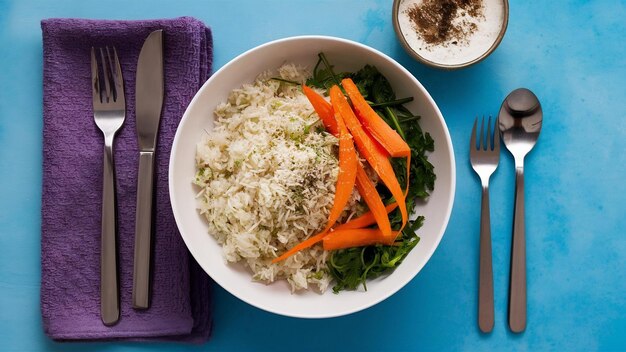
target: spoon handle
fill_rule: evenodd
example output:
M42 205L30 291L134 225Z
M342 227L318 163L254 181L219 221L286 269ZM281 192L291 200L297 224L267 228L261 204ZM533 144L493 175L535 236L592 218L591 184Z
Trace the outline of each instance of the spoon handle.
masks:
M515 205L513 225L513 232L510 275L509 308L509 325L512 332L519 333L524 332L526 325L526 307L527 303L526 286L526 247L525 238L524 207L524 180L523 167L516 167L516 184Z
M492 331L494 324L494 300L493 281L491 237L490 218L489 193L488 184L484 184L482 190L481 213L480 231L479 278L478 322L480 330L484 333L488 333Z

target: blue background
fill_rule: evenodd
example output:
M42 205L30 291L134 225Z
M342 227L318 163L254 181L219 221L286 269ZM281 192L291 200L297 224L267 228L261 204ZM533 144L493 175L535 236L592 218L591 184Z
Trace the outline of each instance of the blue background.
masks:
M0 350L80 350L111 351L156 349L164 351L207 350L415 350L626 350L626 188L623 181L626 169L626 1L532 1L510 0L509 28L499 48L482 63L460 71L446 72L428 68L412 60L398 44L391 23L391 0L313 1L133 1L0 1ZM73 17L123 19L172 17L194 15L213 28L215 51L215 70L246 49L271 40L300 34L324 34L356 40L383 51L409 69L430 91L447 121L455 149L458 182L455 203L448 229L434 256L416 278L394 296L372 308L346 317L322 320L300 320L273 315L249 306L216 287L214 330L210 342L201 346L120 343L58 344L43 335L39 306L40 266L40 218L42 127L42 59L40 19L51 17ZM544 105L544 123L539 142L526 160L526 217L528 252L528 328L521 336L510 333L506 325L510 244L513 207L514 173L512 158L505 151L491 184L491 199L496 315L494 333L482 336L476 322L478 240L480 187L468 161L468 143L475 115L496 115L502 100L512 89L522 86L532 89Z

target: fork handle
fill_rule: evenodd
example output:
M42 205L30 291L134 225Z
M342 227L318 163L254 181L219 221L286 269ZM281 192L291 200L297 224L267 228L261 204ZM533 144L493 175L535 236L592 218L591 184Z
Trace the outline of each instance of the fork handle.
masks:
M119 320L119 296L117 272L116 238L115 179L114 171L113 150L112 146L113 140L112 136L105 136L103 175L102 212L101 227L101 280L100 284L101 310L101 320L106 325L113 325Z
M149 308L150 275L152 223L153 186L154 156L154 152L140 152L137 194L136 225L135 237L134 260L133 287L132 297L133 303L133 307L137 309L145 309Z
M524 211L524 176L523 167L516 167L516 184L515 205L513 225L513 232L510 276L509 299L509 326L511 330L516 333L520 333L524 331L526 327L526 312L527 298L526 275L526 253Z
M487 185L483 185L482 190L481 210L479 258L479 290L478 313L478 322L480 330L485 333L491 332L494 325L494 300L493 281L492 258L492 248L491 241L490 220L489 190Z

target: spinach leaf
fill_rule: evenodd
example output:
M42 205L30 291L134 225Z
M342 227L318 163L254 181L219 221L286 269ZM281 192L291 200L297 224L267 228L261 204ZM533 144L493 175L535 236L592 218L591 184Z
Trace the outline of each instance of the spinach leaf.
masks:
M354 290L361 285L367 290L366 281L380 276L401 264L405 257L415 246L419 242L419 238L414 232L405 239L404 235L401 243L396 246L387 246L379 245L351 248L335 251L331 255L328 266L331 273L337 283L333 288L333 292L338 293L343 289Z

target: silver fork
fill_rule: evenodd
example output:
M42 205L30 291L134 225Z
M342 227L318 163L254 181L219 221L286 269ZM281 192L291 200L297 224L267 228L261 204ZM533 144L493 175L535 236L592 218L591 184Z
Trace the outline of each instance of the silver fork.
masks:
M101 280L100 284L101 296L101 319L105 325L113 325L119 320L119 294L117 273L116 236L116 199L113 143L115 135L125 120L125 103L122 73L116 50L113 46L113 56L108 47L96 50L92 46L91 54L92 91L94 118L96 124L104 136L104 156L102 206L101 235Z
M493 138L492 140L491 121L491 117L489 117L486 134L484 132L484 116L481 122L479 142L477 146L476 139L478 118L476 118L471 135L470 146L470 158L471 164L474 170L480 177L482 189L480 234L479 283L478 320L479 327L483 332L488 333L493 329L494 323L494 303L492 257L490 219L489 194L489 181L490 177L497 167L499 162L500 148L500 138L497 127L497 118L493 130Z

